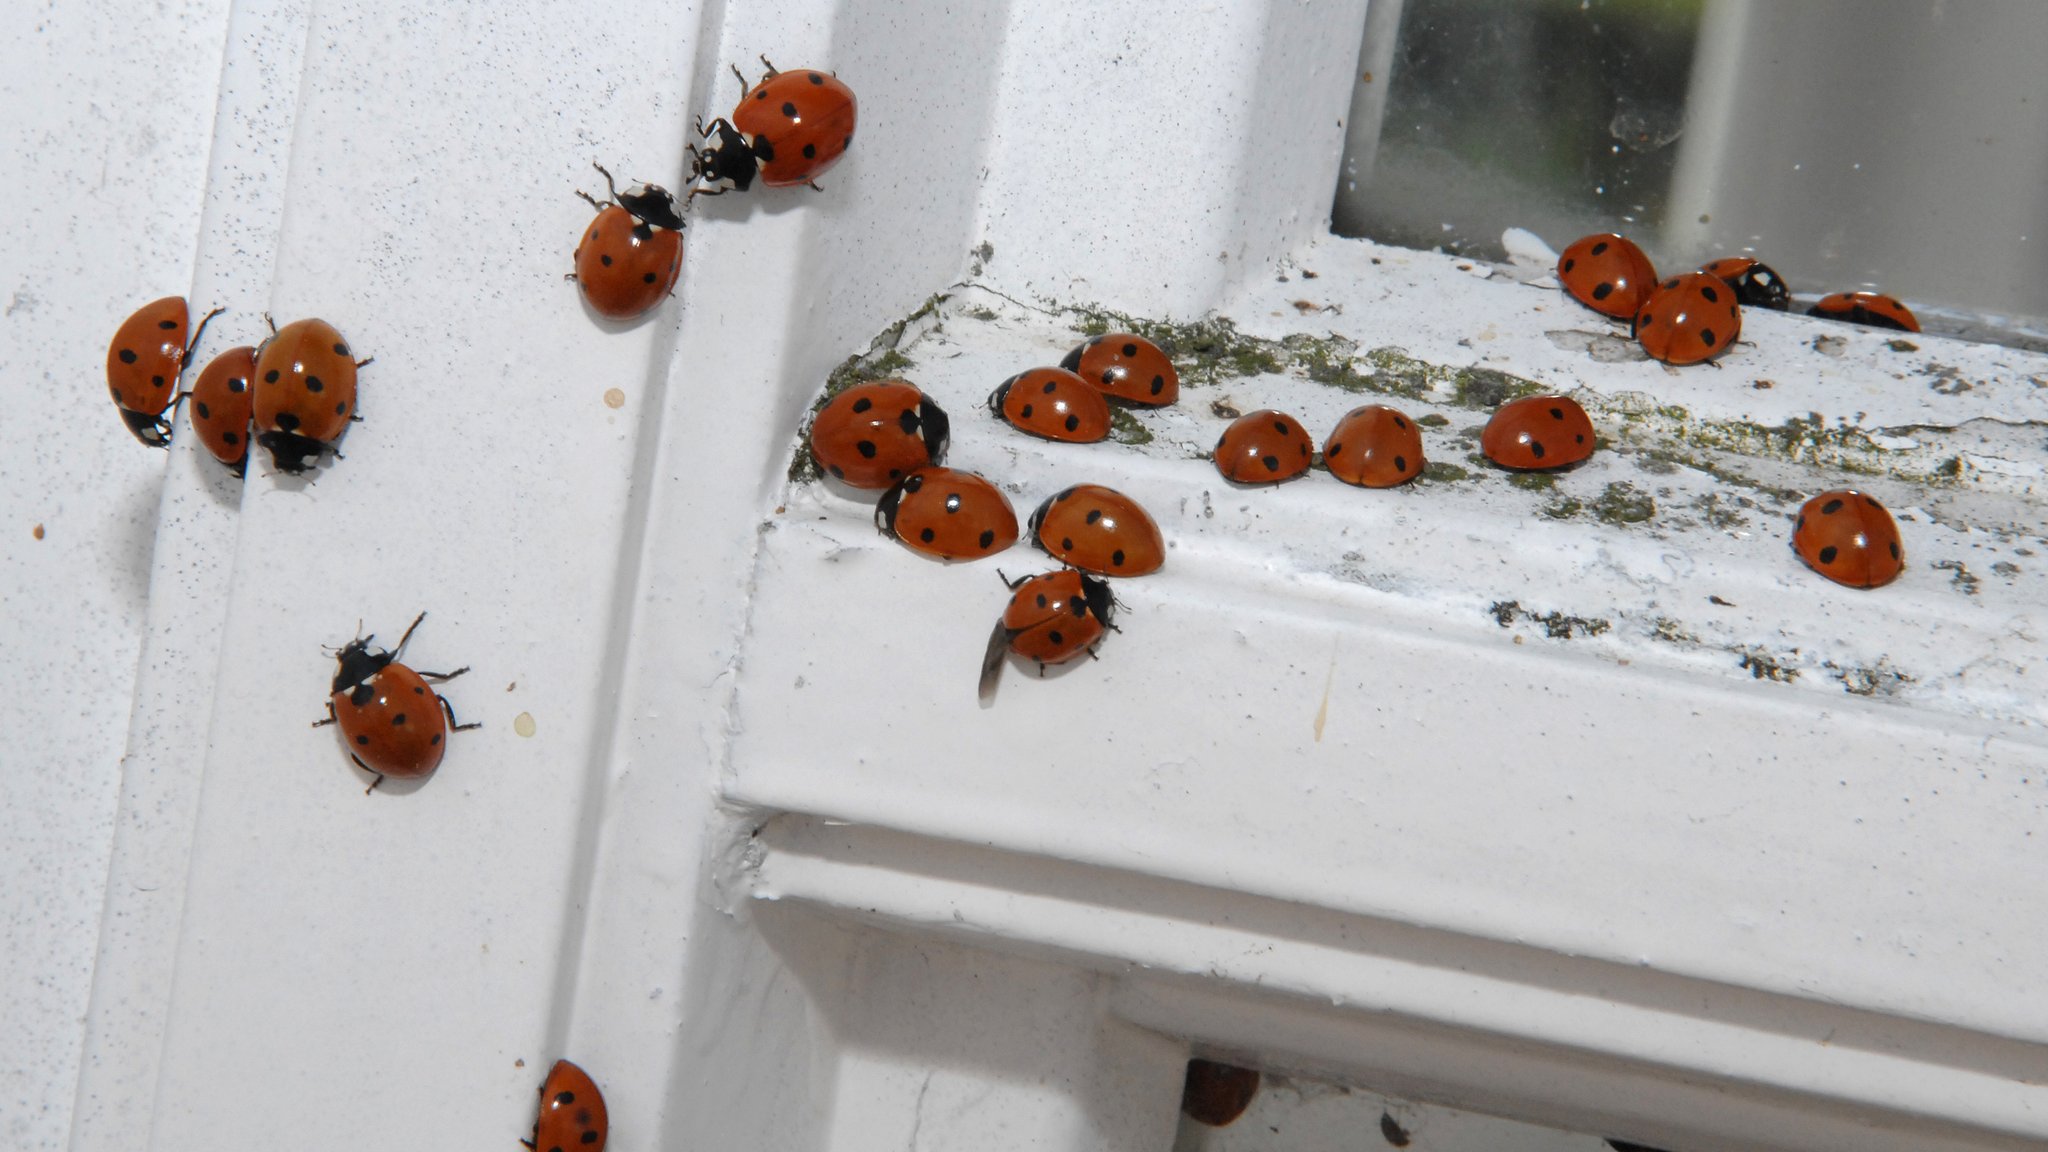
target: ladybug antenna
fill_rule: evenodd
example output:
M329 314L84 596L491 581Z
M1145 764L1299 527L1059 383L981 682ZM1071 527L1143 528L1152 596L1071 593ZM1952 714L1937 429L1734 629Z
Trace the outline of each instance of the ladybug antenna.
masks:
M413 633L424 619L427 613L423 610L409 626L397 646L391 653L394 659L402 652Z

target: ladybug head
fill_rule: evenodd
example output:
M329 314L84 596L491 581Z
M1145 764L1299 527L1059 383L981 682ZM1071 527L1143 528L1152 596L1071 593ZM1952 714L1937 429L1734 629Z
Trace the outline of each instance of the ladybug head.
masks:
M999 385L987 398L986 405L991 414L999 420L1003 418L1003 407L1007 396L1011 388L1020 377L1013 376Z
M1116 601L1107 581L1084 574L1080 577L1085 603L1106 628L1111 627Z
M267 431L258 436L258 443L271 453L274 465L279 471L294 475L303 474L312 468L321 453L330 450L326 443L293 432Z
M1034 538L1038 536L1039 531L1044 519L1053 505L1069 497L1074 490L1070 488L1062 491L1044 501L1034 511L1029 518L1029 527Z
M171 436L171 425L162 415L135 411L124 408L119 411L125 423L139 441L147 446L162 448L168 446Z
M902 495L919 491L924 483L924 476L918 471L913 471L887 490L878 502L875 513L875 524L882 534L895 538L895 522Z
M354 639L336 654L338 669L332 683L332 692L337 693L367 688L369 680L395 660L395 653L371 648L372 636Z
M692 146L692 181L717 191L730 190L744 191L749 188L761 164L774 158L772 145L764 140L752 140L723 119L717 119L703 132L712 143L700 150Z
M677 231L683 230L684 224L677 203L671 194L658 185L640 184L617 196L618 203L637 219L645 224Z
M950 442L950 421L944 410L927 398L919 403L918 415L922 438L925 444L929 461L934 465L942 463Z

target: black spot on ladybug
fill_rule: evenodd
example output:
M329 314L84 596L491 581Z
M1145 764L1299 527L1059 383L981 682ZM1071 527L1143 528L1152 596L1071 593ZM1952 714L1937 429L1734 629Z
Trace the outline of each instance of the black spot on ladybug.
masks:
M1036 603L1038 607L1043 608L1047 606L1047 598L1043 593L1036 596Z
M754 97L757 100L765 100L767 96L765 89L756 90Z
M1224 447L1227 437L1227 431L1223 436L1219 436L1216 446L1216 451L1221 451Z
M1078 415L1073 414L1069 414L1066 419L1065 424L1066 431L1073 432L1078 429L1079 421Z
M851 406L851 410L856 414L865 412L872 407L872 400L864 396L855 400Z
M991 547L995 539L995 534L993 530L984 530L979 538L980 547L984 549Z
M1591 254L1596 256L1604 253L1607 249L1609 245L1606 241L1599 241L1591 250Z
M1133 357L1137 355L1138 349L1136 344L1130 343L1126 343L1122 349L1122 354L1126 357Z
M222 433L223 442L230 446L236 445L239 441L239 437L237 433L230 431Z
M266 373L264 378L267 383L274 383L278 381L280 377L279 370L273 369Z
M899 479L902 474L901 469L891 468L888 475L891 480Z
M1325 452L1326 458L1334 457L1340 454L1342 450L1342 444L1333 442L1327 447Z
M793 119L798 119L798 111L795 105L790 102L785 102L781 108L782 113L787 117Z
M613 260L611 256L606 254L600 256L601 265L608 267L613 265Z
M1603 282L1595 286L1591 294L1595 300L1603 300L1613 292L1613 285L1608 282Z
M1022 407L1020 414L1021 418L1028 419L1033 415L1033 405L1027 404Z
M1901 555L1900 545L1896 542L1889 543L1889 551L1894 560L1900 559Z
M347 413L348 405L346 401L342 401L337 403L335 410L336 415L344 415Z
M1071 538L1063 538L1061 542L1061 551L1071 551L1074 546Z
M1058 645L1063 643L1063 634L1056 630L1049 631L1048 638L1053 644Z
M1717 338L1713 330L1706 328L1702 328L1700 333L1702 341L1706 346L1711 347L1715 345Z
M425 690L423 686L416 686L413 689L416 694L421 695L425 695Z
M1069 609L1073 615L1079 618L1085 618L1087 610L1085 600L1079 597L1074 597L1069 602Z
M1679 283L1678 279L1674 278L1664 282L1663 287L1667 289L1672 289L1677 287Z
M811 72L807 74L808 81L814 85L823 85L824 79L819 73Z
M430 738L430 745L438 745L442 740L441 734L437 733Z
M1101 518L1102 514L1101 509L1091 509L1086 515L1085 522L1091 525L1095 523Z
M1112 566L1122 566L1125 562L1125 553L1120 549L1114 551L1111 556Z
M1262 462L1269 472L1277 472L1279 466L1279 462L1277 456L1268 455L1262 458Z
M1545 456L1545 450L1542 443L1532 440L1530 446L1532 453L1538 460Z
M241 393L247 389L247 379L238 377L229 379L227 386L229 391L233 393Z
M335 354L345 357L350 355L348 347L343 343L337 342L332 347Z
M906 435L915 434L920 426L920 418L916 412L906 408L900 413L897 421L900 428Z
M1842 499L1834 499L1829 501L1823 506L1821 510L1824 515L1831 515L1839 511L1843 505Z
M393 726L404 726L407 716L403 713L396 713L393 717L391 722Z
M1155 375L1150 390L1152 395L1157 395L1162 394L1165 382L1163 375Z
M165 384L165 378L161 375L152 375L152 382L153 386L160 387Z
M1404 418L1398 415L1394 415L1393 420L1396 427L1404 430L1407 429L1408 425Z
M1113 385L1118 375L1118 368L1112 367L1103 372L1101 376L1101 381L1102 385L1107 386Z
M359 745L366 745L369 743L369 739L367 735L358 735L355 742Z
M839 466L833 465L828 469L835 479L844 479L844 472Z
M643 282L651 284L656 282L657 277L653 272L643 273Z
M1575 434L1575 443L1584 443L1585 438L1583 434Z
M1719 298L1718 294L1712 286L1703 286L1699 287L1702 295L1709 303L1719 303Z
M864 459L873 459L877 453L877 447L873 441L863 440L856 443L856 449Z
M198 402L195 406L197 414L203 419L210 419L210 411L207 405L203 402Z
M816 149L814 144L806 143L802 149L802 153L806 159L813 159L816 155Z
M1838 549L1834 546L1830 545L1821 549L1818 555L1819 560L1824 564L1832 564L1835 560L1838 554Z
M1048 380L1043 386L1041 390L1043 394L1050 394L1056 391L1058 384L1058 380Z
M305 386L308 391L316 393L324 390L324 382L317 376L308 375L305 379Z
M850 134L843 138L842 143L842 150L843 150L850 145L851 137Z
M1289 428L1287 422L1280 420L1273 421L1275 431L1284 436L1289 433Z
M1404 456L1398 455L1394 459L1394 463L1397 471L1403 472L1407 471L1407 465Z
M281 412L276 417L276 423L281 430L287 432L294 432L300 425L301 421L295 414L288 412Z
M122 349L119 353L119 358L123 364L134 364L137 360L137 354L131 349Z
M1307 457L1311 455L1311 449L1309 444L1304 440L1299 446L1300 455Z
M583 1132L580 1137L580 1142L587 1145L596 1143L600 1136L596 1130L591 1129Z
M555 1101L557 1106L566 1106L573 1103L575 1099L574 1095L572 1091L565 1091L558 1093Z
M933 542L935 538L935 533L933 529L929 528L925 528L920 533L920 537L921 541L928 544Z
M159 322L160 329L165 330L174 330L179 326L177 321L173 319L167 319Z

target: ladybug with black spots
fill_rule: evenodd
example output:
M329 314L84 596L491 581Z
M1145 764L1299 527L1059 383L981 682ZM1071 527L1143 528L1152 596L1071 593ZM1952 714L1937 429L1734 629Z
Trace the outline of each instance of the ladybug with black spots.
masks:
M1354 409L1340 420L1322 447L1325 465L1334 477L1348 484L1371 488L1389 488L1404 484L1422 474L1426 462L1419 430L1403 413L1383 405L1367 405Z
M1295 417L1273 410L1259 410L1242 415L1229 425L1219 439L1212 455L1219 472L1227 479L1238 484L1274 484L1298 477L1307 472L1313 459L1313 441Z
M1173 404L1178 396L1178 374L1170 358L1154 343L1133 333L1113 332L1092 338L1069 352L1059 365L1100 389L1107 398L1135 406L1158 407Z
M875 522L879 531L922 554L945 560L974 560L1006 550L1017 541L1019 530L1015 512L996 485L976 474L944 467L924 467L914 470L886 492L876 507Z
M670 294L679 278L683 255L683 221L674 197L659 185L636 184L622 194L616 190L612 175L602 166L593 164L606 181L608 195L604 203L579 190L576 194L591 204L597 213L585 231L573 255L576 270L567 276L576 281L592 309L613 320L634 320L658 305Z
M370 646L374 635L353 640L336 653L338 669L333 679L326 719L314 722L314 728L337 723L355 763L376 778L369 787L374 790L386 776L417 778L434 773L443 759L447 732L477 729L481 723L458 724L451 704L431 686L467 673L467 666L448 673L419 672L397 660L427 613L422 612L406 630L397 648L387 652Z
M253 382L255 375L255 348L239 346L220 353L202 369L191 390L189 417L206 451L238 476L245 475L249 449L249 428L253 412Z
M1007 654L1013 653L1038 663L1042 675L1045 666L1062 663L1084 654L1090 654L1111 627L1116 603L1107 582L1069 568L1004 583L1012 592L1010 602L994 627L984 657L979 684L979 697L986 701L994 695Z
M1719 278L1703 273L1688 273L1663 281L1650 295L1635 318L1631 334L1651 357L1679 367L1709 361L1725 352L1741 334L1741 312L1733 290Z
M1914 314L1897 299L1878 293L1861 291L1852 293L1836 293L1825 296L1808 309L1807 315L1876 327L1918 333L1921 329Z
M336 445L354 418L358 369L373 361L357 361L338 329L322 319L304 319L275 330L256 352L253 413L258 443L270 452L275 467L288 474L306 473L323 453L339 454Z
M577 1065L567 1060L557 1060L540 1088L541 1101L532 1139L520 1141L535 1152L602 1152L608 1138L608 1113L602 1093L588 1074Z
M1505 468L1524 471L1547 470L1575 464L1592 456L1597 440L1589 417L1578 403L1565 396L1534 396L1511 401L1498 407L1481 434L1481 450L1488 459Z
M1111 414L1103 393L1067 368L1035 368L1008 378L993 391L986 402L991 413L1021 431L1050 440L1074 443L1096 443L1108 437L1111 427Z
M760 60L767 71L760 83L750 87L736 66L732 69L746 91L730 117L697 124L698 135L712 143L703 149L690 145L693 165L691 197L749 190L756 180L770 188L806 185L819 191L815 179L833 166L850 146L857 120L857 103L853 90L830 73L809 69L778 71L763 55Z
M1064 489L1041 504L1030 517L1030 526L1036 545L1064 564L1103 576L1133 577L1149 574L1163 567L1165 544L1156 522L1133 498L1102 485L1082 484Z
M1809 567L1829 579L1845 586L1868 589L1883 586L1898 578L1904 567L1902 542L1895 520L1879 501L1863 492L1845 489L1822 492L1805 502L1797 517L1792 542L1794 550Z
M950 422L946 412L909 381L891 378L857 385L832 398L814 418L807 443L816 466L845 484L860 489L887 489L914 469L942 463L949 444Z
M1557 278L1568 294L1585 306L1614 319L1629 320L1636 315L1655 283L1655 272L1648 258L1636 244L1616 233L1588 234L1565 249L1557 263Z
M167 415L177 399L177 383L208 322L224 309L214 308L187 339L188 305L182 296L157 299L134 312L119 327L108 348L106 373L109 391L126 426L139 441L151 447L168 447L173 427Z
M1789 288L1774 270L1753 257L1732 257L1713 261L1701 267L1698 271L1721 280L1733 290L1738 304L1787 312L1790 304Z

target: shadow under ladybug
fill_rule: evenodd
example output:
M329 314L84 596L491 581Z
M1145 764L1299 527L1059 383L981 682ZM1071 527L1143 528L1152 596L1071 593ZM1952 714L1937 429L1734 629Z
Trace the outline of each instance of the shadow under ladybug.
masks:
M409 626L396 649L387 651L370 647L375 634L353 640L336 653L338 669L333 680L327 718L313 723L313 728L337 723L356 765L376 777L365 792L373 791L389 776L404 779L424 778L434 772L444 757L446 732L481 728L481 723L459 724L448 700L430 687L469 672L467 665L449 673L419 672L397 661L399 656L427 613L423 612Z

